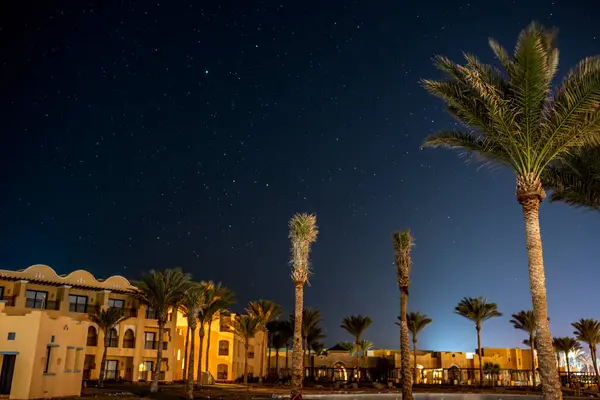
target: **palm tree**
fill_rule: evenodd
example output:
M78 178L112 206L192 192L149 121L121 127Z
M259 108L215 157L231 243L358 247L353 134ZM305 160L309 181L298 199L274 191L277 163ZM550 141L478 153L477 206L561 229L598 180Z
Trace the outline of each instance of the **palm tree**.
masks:
M401 360L402 390L402 398L405 400L412 400L412 384L413 382L410 364L410 346L408 328L407 311L408 288L410 283L411 255L411 250L414 245L414 239L409 229L402 230L393 234L393 244L395 252L395 260L398 284L400 291L400 328Z
M443 99L448 104L448 111L467 129L440 132L425 139L424 146L457 149L477 157L487 163L498 163L510 167L516 174L516 199L523 211L528 257L530 287L537 327L539 363L544 398L560 399L562 395L558 374L553 361L552 339L547 318L547 300L539 219L539 207L545 196L540 177L548 165L587 143L595 136L600 104L600 57L585 58L566 77L558 89L551 87L558 65L558 50L555 46L555 32L533 23L520 33L512 58L498 42L490 38L489 44L505 71L483 64L473 55L465 54L466 64L459 65L444 57L436 57L436 66L445 73L447 79L442 81L423 80L422 84L430 93Z
M235 318L233 325L234 330L242 339L244 346L244 384L247 385L248 381L248 365L249 341L254 338L259 331L263 329L261 318L255 315L242 315Z
M533 387L537 387L536 380L535 353L534 349L536 328L535 320L535 316L533 310L523 310L516 314L512 314L512 318L509 323L513 324L514 328L520 330L527 332L528 336L527 342L530 347L531 355L531 366Z
M204 291L205 285L194 282L186 292L181 303L181 307L184 317L186 317L191 338L189 357L189 361L186 359L187 376L185 388L186 398L190 400L194 398L193 392L194 382L195 342L195 336L198 320L198 315L206 306L205 302L206 298ZM188 345L186 340L185 346L187 351Z
M275 351L275 369L278 377L279 375L279 352L282 348L286 347L288 342L291 335L286 335L284 332L285 327L283 325L288 321L273 321L272 328L270 335L271 339L271 344Z
M410 312L407 316L407 320L408 328L412 335L413 343L413 371L416 382L417 376L417 336L426 326L432 322L432 319L423 314L419 312ZM398 322L396 322L397 326L401 324L401 318L402 317L398 316Z
M576 336L577 340L588 344L594 372L597 378L597 382L600 382L600 377L597 364L597 346L600 341L600 322L594 319L580 319L580 320L571 324L575 329L574 333ZM600 392L600 383L597 388Z
M260 299L261 300L250 302L246 311L250 315L256 316L261 322L261 330L263 331L265 339L267 339L264 343L268 344L269 342L268 338L269 332L267 328L268 324L278 318L282 313L281 306L273 301ZM259 383L263 383L263 376L264 354L266 349L260 349L260 364Z
M570 376L570 365L569 354L577 350L581 350L581 346L576 339L569 337L560 337L558 338L554 338L554 344L557 350L564 353L566 359L567 375L567 382L569 382Z
M482 359L481 336L481 330L483 322L492 318L502 316L502 315L497 309L497 305L494 303L488 303L486 298L478 297L474 298L464 297L455 308L455 313L474 322L477 333L478 356L479 362L480 384L481 386L483 383L483 368Z
M176 310L179 306L184 296L186 291L190 286L190 276L178 269L167 269L163 272L152 270L148 273L142 275L141 280L135 283L138 289L136 293L142 302L155 311L156 318L158 323L158 334L157 357L153 373L153 379L150 388L151 392L157 392L162 358L164 330L165 325L168 319L168 313L170 309Z
M542 176L543 183L545 188L551 190L550 202L562 202L577 207L582 207L598 211L600 211L600 146L593 146L589 145L582 148L566 157L565 159L551 165Z
M289 348L289 344L294 335L294 327L293 320L288 320L286 321L282 321L279 330L279 335L281 336L281 340L283 341L286 352L285 355L285 363L286 373L289 377L289 365L288 360Z
M371 325L372 321L368 316L356 315L352 315L343 318L342 322L340 327L345 330L354 337L356 346L360 346L361 340L362 335L367 328ZM357 353L357 368L360 372L360 355L361 354Z
M318 235L318 228L316 224L316 216L313 214L296 214L289 220L289 238L291 241L291 258L292 270L291 277L295 287L295 318L293 344L292 365L291 400L301 400L301 390L303 374L302 339L303 291L304 285L308 282L311 272L309 257L312 242L315 243Z
M320 324L322 320L320 311L312 308L303 308L302 315L302 335L304 356L308 358L309 346L308 340L309 336L315 337L318 336L321 331ZM291 320L295 322L295 317L291 315Z
M104 346L100 370L100 374L98 383L98 387L102 388L104 383L106 366L107 350L110 344L110 340L109 332L118 324L128 318L128 317L123 316L123 311L121 308L111 307L110 308L101 310L97 313L91 314L89 316L90 321L96 324L103 333L104 335Z
M209 373L210 348L212 324L215 319L221 318L229 313L229 307L235 303L233 292L229 289L220 283L209 282L206 286L206 306L202 314L199 315L201 324L200 337L200 345L202 345L204 336L207 332L207 340L205 362L205 371ZM198 370L198 379L201 385L201 379L202 371L199 363ZM206 333L204 330L204 324L207 324Z
M487 362L483 365L483 369L485 373L485 374L489 375L494 381L496 377L500 373L501 369L499 364L491 362Z

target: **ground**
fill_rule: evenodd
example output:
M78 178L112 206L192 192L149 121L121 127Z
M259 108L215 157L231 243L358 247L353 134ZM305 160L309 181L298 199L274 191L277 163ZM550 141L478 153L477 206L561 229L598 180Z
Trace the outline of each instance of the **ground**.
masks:
M92 397L98 400L140 399L149 400L181 400L184 396L184 389L182 384L161 385L159 393L151 394L148 385L134 384L122 384L120 385L108 385L104 389L92 388L85 388L82 393L82 397ZM289 387L269 385L251 385L217 384L195 390L195 398L203 400L232 400L271 399L289 395ZM535 394L539 395L542 393L520 388L461 388L437 385L428 387L414 387L414 393L487 393L500 394ZM326 387L308 387L303 389L304 394L361 394L371 393L375 396L379 393L400 393L400 389L354 389L336 390ZM600 397L596 391L582 390L580 396L585 398ZM574 397L575 392L564 389L564 397Z

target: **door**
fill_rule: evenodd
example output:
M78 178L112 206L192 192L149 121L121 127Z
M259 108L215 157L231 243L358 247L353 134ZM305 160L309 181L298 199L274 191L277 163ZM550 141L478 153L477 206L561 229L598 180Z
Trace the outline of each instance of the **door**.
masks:
M0 394L10 394L14 370L16 359L16 355L3 355L3 359L2 368L0 372Z

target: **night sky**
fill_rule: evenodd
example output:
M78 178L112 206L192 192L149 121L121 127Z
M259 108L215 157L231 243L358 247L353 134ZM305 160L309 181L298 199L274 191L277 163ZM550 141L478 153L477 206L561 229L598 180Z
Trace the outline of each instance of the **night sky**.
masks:
M486 40L492 35L511 50L521 29L534 19L560 29L561 75L583 57L600 53L600 10L589 1L473 1L197 1L72 1L2 2L0 14L0 269L21 269L36 263L48 264L61 274L83 268L102 278L118 273L135 280L142 271L180 266L198 279L221 281L237 293L239 312L249 299L273 298L292 311L293 287L289 277L287 221L296 212L316 212L321 233L313 248L314 278L305 292L305 305L323 310L328 345L351 338L338 327L343 316L361 312L375 321L364 336L381 348L398 348L399 334L394 322L400 306L391 241L391 232L410 226L416 238L409 310L424 312L435 320L420 336L420 348L472 352L477 343L473 324L452 313L462 296L488 296L506 316L483 324L484 347L518 346L526 336L509 325L510 314L531 307L522 215L514 195L515 180L512 171L482 169L466 164L451 151L419 148L426 135L453 125L442 104L419 87L418 79L440 77L431 64L432 55L443 54L459 61L463 50L475 53L486 62L494 62ZM580 318L600 318L598 282L600 215L557 204L544 204L541 213L552 335L571 335L570 322Z

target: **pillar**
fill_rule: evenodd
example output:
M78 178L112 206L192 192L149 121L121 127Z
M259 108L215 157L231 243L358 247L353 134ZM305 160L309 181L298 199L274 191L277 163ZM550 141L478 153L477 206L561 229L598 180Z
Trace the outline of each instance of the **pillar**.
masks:
M14 300L14 306L17 308L25 308L26 304L26 293L28 280L21 280L16 282L15 283L13 292Z
M59 303L59 310L63 313L68 313L69 311L69 294L71 286L67 285L64 285L58 288L57 302L58 301Z

